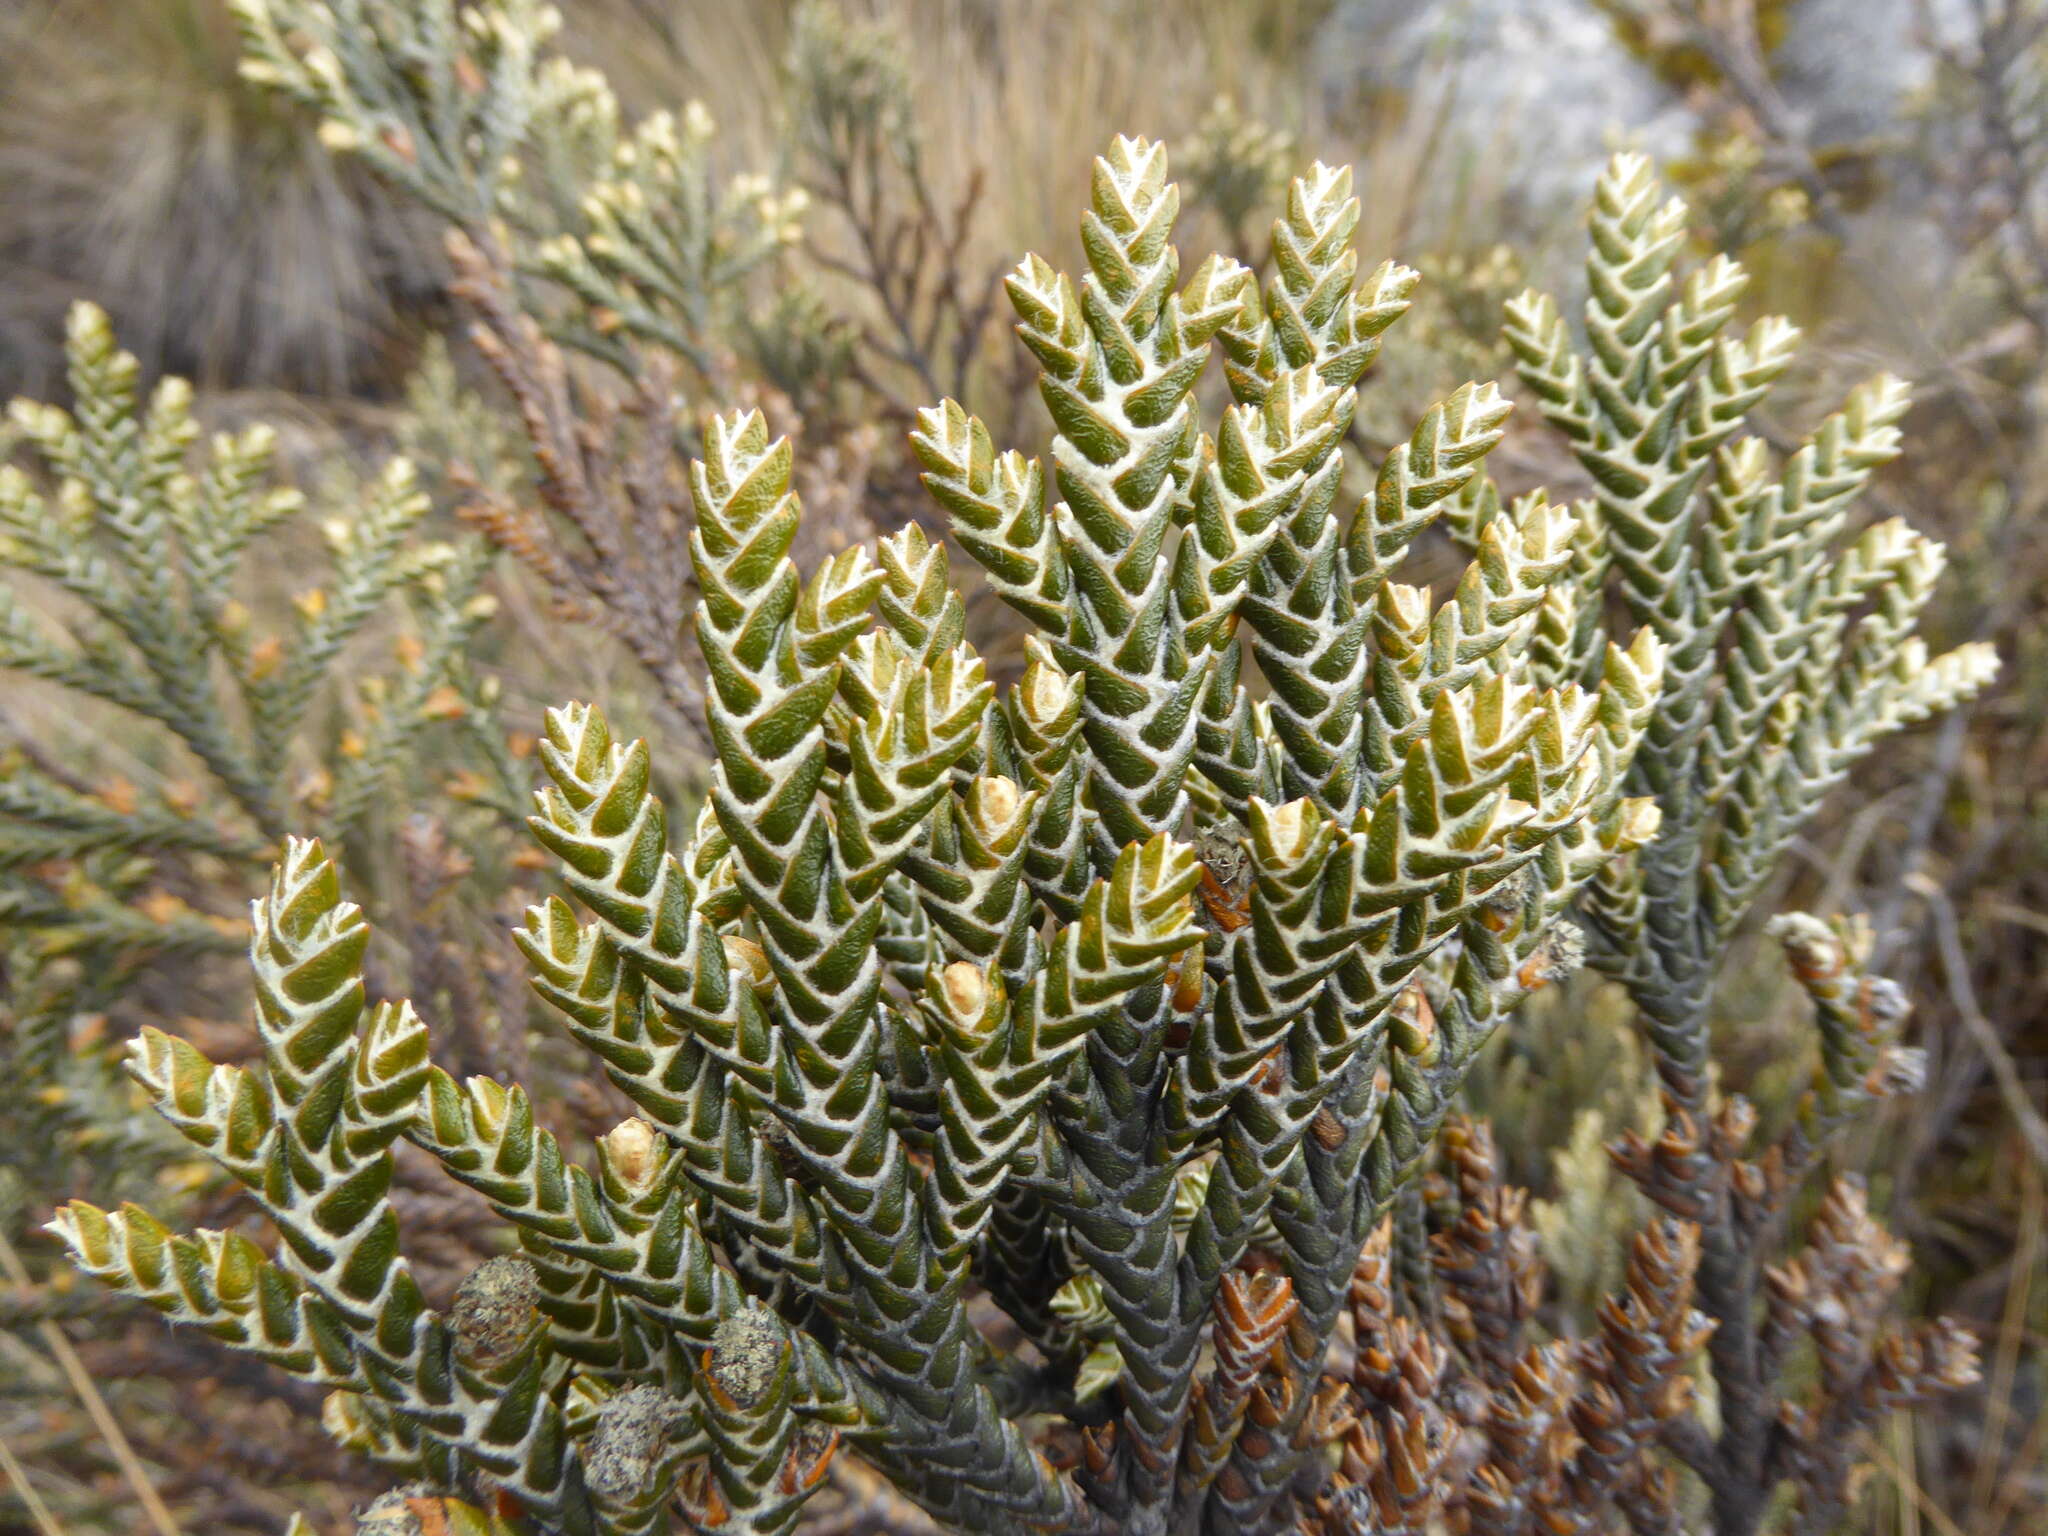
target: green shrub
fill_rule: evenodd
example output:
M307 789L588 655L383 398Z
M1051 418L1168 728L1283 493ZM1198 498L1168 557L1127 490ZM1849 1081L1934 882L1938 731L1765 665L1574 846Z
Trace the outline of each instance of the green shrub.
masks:
M1821 798L1877 740L1982 686L1996 664L1979 646L1931 659L1912 632L1941 551L1895 522L1844 539L1853 499L1896 446L1903 390L1877 380L1781 463L1743 425L1791 351L1782 321L1731 329L1742 274L1724 259L1676 276L1683 221L1640 160L1617 159L1595 194L1583 354L1554 303L1525 294L1507 316L1525 386L1598 487L1570 509L1532 493L1505 506L1484 470L1510 409L1491 384L1466 385L1427 413L1350 514L1340 501L1357 388L1418 279L1391 262L1359 278L1349 175L1320 165L1290 186L1266 284L1225 258L1180 271L1164 150L1121 138L1096 165L1079 281L1029 256L1006 285L1054 429L1047 463L1007 453L954 401L921 412L911 445L957 544L1031 628L1023 677L999 690L969 643L945 548L916 526L797 571L793 450L750 411L711 419L692 467L692 552L712 791L688 835L672 841L645 742L620 742L587 704L549 714L534 831L573 896L533 908L519 936L536 988L636 1109L578 1166L518 1085L440 1071L410 1004L370 1000L361 975L368 930L318 843L292 841L254 918L260 1064L230 1068L150 1029L131 1064L169 1122L255 1195L283 1239L274 1256L238 1233L174 1234L141 1209L70 1204L54 1224L85 1269L332 1392L329 1427L424 1485L394 1511L563 1531L788 1530L838 1454L858 1454L960 1531L1582 1529L1825 1528L1848 1496L1858 1429L1973 1378L1973 1343L1957 1329L1886 1321L1905 1260L1846 1179L1829 1186L1808 1242L1778 1253L1788 1204L1841 1124L1914 1078L1900 991L1867 971L1858 933L1789 913L1773 927L1814 1006L1821 1064L1794 1125L1773 1145L1706 1070L1714 966L1773 863ZM1655 1208L1587 1338L1547 1327L1537 1238L1481 1124L1446 1118L1488 1038L1583 959L1624 985L1644 1023L1668 1121L1612 1153ZM490 1202L518 1239L437 1313L410 1274L388 1191L401 1138ZM1393 578L1432 522L1473 553L1447 601ZM1214 353L1233 402L1206 428L1196 387Z
M320 522L329 568L324 581L300 585L283 612L268 612L254 577L312 506L299 490L273 481L274 433L262 425L201 443L189 385L172 377L142 398L136 357L118 350L105 314L86 304L73 310L67 343L72 410L17 400L8 417L19 451L0 476L0 666L46 684L48 727L0 766L0 911L15 923L148 949L221 947L219 926L160 883L153 902L137 898L166 865L203 861L262 869L292 825L346 837L416 751L429 721L484 709L483 691L463 666L465 647L494 601L479 590L488 559L481 543L416 542L411 536L429 506L409 462L397 457ZM71 767L80 717L107 719L159 781L154 790L87 780ZM350 648L403 595L419 613L391 665L365 661ZM241 929L229 916L226 943L239 948Z

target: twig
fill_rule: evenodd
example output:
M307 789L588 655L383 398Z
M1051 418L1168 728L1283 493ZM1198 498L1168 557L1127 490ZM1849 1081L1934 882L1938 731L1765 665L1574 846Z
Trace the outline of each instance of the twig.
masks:
M1879 1468L1921 1513L1925 1514L1944 1536L1966 1536L1961 1527L1927 1496L1915 1477L1888 1454L1875 1435L1865 1435L1865 1448Z
M1895 1412L1891 1417L1890 1432L1897 1447L1898 1464L1910 1472L1914 1464L1914 1445L1910 1415ZM1920 1536L1921 1528L1919 1501L1909 1496L1904 1502L1901 1510L1902 1536ZM1917 1488L1917 1475L1913 1480Z
M1906 885L1928 902L1935 922L1937 940L1956 1011L1988 1062L2000 1092L2019 1127L2033 1159L2048 1169L2048 1122L2032 1105L2013 1059L1994 1027L1980 1010L1970 979L1952 903L1939 885L1925 876L1914 872L1905 876Z
M2048 1415L2036 1415L2035 1421L2018 1453L2009 1463L2015 1474L2008 1476L1988 1519L1979 1529L1994 1533L2003 1531L2020 1500L2026 1496L2028 1483L2024 1471L2035 1464L2048 1444Z
M2000 1451L2009 1418L2019 1353L2027 1331L2027 1322L2042 1235L2042 1188L2032 1165L2021 1164L2022 1201L2015 1267L2008 1287L1988 1389L1989 1398L1977 1463L1970 1490L1970 1508L1985 1509L1991 1501Z
M1981 903L1977 909L1985 917L2048 934L2048 915L2041 914L2002 900L1993 899Z
M147 1474L127 1437L118 1424L65 1334L54 1321L44 1320L35 1329L58 1362L77 1397L81 1400L159 1536L181 1536L178 1527ZM32 1283L29 1273L4 1231L0 1231L0 1266L14 1284L25 1288Z
M13 1454L4 1437L0 1437L0 1471L4 1471L9 1483L17 1492L42 1536L65 1536L64 1529L29 1481L25 1470Z

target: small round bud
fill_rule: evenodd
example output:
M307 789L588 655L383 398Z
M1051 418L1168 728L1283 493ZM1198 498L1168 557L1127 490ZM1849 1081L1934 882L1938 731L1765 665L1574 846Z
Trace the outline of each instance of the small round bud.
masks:
M1836 931L1822 920L1802 912L1787 912L1772 918L1765 928L1766 935L1780 942L1794 971L1802 981L1810 984L1831 980L1841 974L1847 959Z
M589 1490L602 1502L622 1504L649 1489L676 1428L688 1421L688 1406L650 1385L639 1385L620 1392L605 1401L598 1412L596 1428L581 1453Z
M713 1384L737 1406L751 1408L761 1403L769 1394L788 1348L781 1327L762 1306L750 1305L719 1322L704 1360L706 1372Z
M322 147L332 153L347 153L360 149L364 142L362 135L353 126L336 119L324 119L316 130L316 138Z
M1274 857L1283 864L1291 863L1306 855L1312 843L1317 824L1310 802L1304 797L1285 803L1274 810L1266 822Z
M749 940L734 936L726 936L721 941L731 970L739 975L755 992L765 992L774 985L773 971L767 956L761 946Z
M601 1139L600 1144L610 1169L627 1188L635 1193L643 1193L652 1182L658 1167L659 1138L649 1123L637 1116L623 1121Z
M503 1126L510 1098L504 1087L493 1079L481 1076L473 1076L465 1080L464 1089L472 1117L479 1135L495 1138Z
M1072 680L1046 662L1038 661L1029 667L1020 683L1018 696L1025 722L1040 732L1050 732L1076 700Z
M460 1356L473 1366L488 1370L512 1359L529 1339L538 1318L539 1282L531 1264L519 1257L491 1258L469 1274L458 1288L449 1319Z
M1650 797L1637 797L1623 801L1619 842L1624 850L1644 847L1654 840L1661 826L1662 811L1656 800Z
M1377 602L1377 622L1381 633L1412 638L1418 640L1426 633L1430 619L1429 592L1423 588L1396 582L1387 582L1381 587Z
M1011 829L1022 801L1020 790L1014 781L1005 776L984 776L974 780L965 801L968 817L976 832L986 842L995 841Z
M958 961L945 966L941 978L941 990L947 1006L957 1021L969 1027L978 1022L986 1006L988 994L985 978L980 968L970 962Z

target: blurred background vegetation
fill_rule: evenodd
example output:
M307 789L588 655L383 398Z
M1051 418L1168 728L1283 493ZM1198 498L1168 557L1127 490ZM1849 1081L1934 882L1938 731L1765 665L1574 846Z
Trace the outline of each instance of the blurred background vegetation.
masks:
M991 0L573 0L560 46L608 75L629 118L701 101L716 125L715 171L806 193L800 226L718 296L692 404L759 403L802 441L809 538L844 546L921 512L903 441L913 410L953 394L1029 451L1028 377L1003 322L998 278L1026 247L1070 263L1089 159L1118 130L1167 139L1191 209L1181 245L1258 263L1285 178L1312 157L1357 165L1366 259L1392 254L1425 274L1418 304L1367 385L1355 446L1374 457L1460 381L1506 376L1500 304L1526 282L1573 289L1563 264L1598 163L1615 146L1654 152L1695 207L1699 247L1730 250L1757 275L1745 305L1789 315L1810 337L1765 426L1792 440L1854 381L1888 368L1914 384L1907 452L1872 500L1949 544L1952 565L1925 626L1935 647L1988 637L2007 662L1997 690L1867 765L1794 859L1775 907L1872 914L1879 967L1908 987L1930 1078L1860 1145L1877 1206L1917 1255L1917 1303L1968 1317L1985 1338L1986 1380L1963 1408L1891 1426L1854 1528L1985 1536L2048 1529L2048 1362L2041 1107L2048 1092L2048 7L2021 0ZM429 537L514 539L473 515L484 489L517 503L536 473L456 312L439 220L320 143L311 116L242 80L227 0L12 0L0 9L0 394L65 403L64 312L78 298L99 303L147 376L189 376L206 426L277 425L281 466L322 508L352 505L394 450L419 461ZM140 1020L175 1020L219 1058L242 1036L236 922L261 863L202 850L172 864L38 859L0 840L20 901L145 913L159 941L97 917L52 934L0 903L0 1444L32 1473L33 1504L6 1471L0 1531L138 1531L136 1476L162 1488L166 1518L188 1531L279 1531L293 1509L334 1530L379 1481L322 1439L298 1391L74 1286L36 1229L57 1197L176 1194L215 1225L240 1219L131 1105L110 1061ZM596 622L539 558L499 559L459 678L431 701L448 729L425 742L429 804L366 803L345 827L353 882L394 915L381 973L443 1008L450 1070L549 1071L549 1037L531 1023L502 920L532 897L516 784L544 703L599 696L620 724L666 740L673 789L688 795L702 762L683 695L641 666L622 624ZM1616 1000L1586 986L1544 999L1475 1077L1474 1107L1493 1114L1512 1177L1533 1189L1566 1308L1590 1306L1613 1277L1584 1271L1637 1216L1599 1150L1603 1137L1656 1124L1641 1057ZM181 752L10 674L0 699L0 786L25 761L114 810L185 794ZM1801 1083L1798 1012L1771 959L1732 955L1724 1047L1734 1084L1780 1115ZM480 1255L478 1213L427 1183L407 1195L434 1248L415 1255L436 1295ZM1578 494L1577 470L1536 432L1512 433L1492 461L1505 490ZM316 517L252 558L253 600L282 601L319 537ZM432 597L370 620L350 651L406 657L432 630ZM380 707L374 678L318 707L343 757ZM318 752L279 766L295 814L326 815L334 775ZM560 1069L564 1134L604 1127L617 1108ZM850 1485L834 1518L849 1532L899 1518ZM1007 656L984 602L969 612L992 663Z

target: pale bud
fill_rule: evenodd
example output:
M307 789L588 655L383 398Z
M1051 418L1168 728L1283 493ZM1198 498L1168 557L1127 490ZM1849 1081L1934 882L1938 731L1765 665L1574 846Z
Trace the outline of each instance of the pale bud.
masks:
M1273 810L1267 820L1267 831L1275 858L1283 864L1293 862L1307 853L1317 825L1309 800L1304 797L1286 803Z
M994 840L1011 828L1021 804L1021 793L1015 782L1004 776L977 777L970 789L966 803L968 815L978 834L985 840Z
M636 1193L643 1192L651 1182L657 1169L658 1140L655 1132L648 1122L638 1117L632 1117L623 1121L600 1140L609 1168L628 1189Z
M494 1140L504 1124L508 1101L506 1090L493 1079L474 1075L465 1081L465 1087L472 1117L479 1135Z
M721 942L730 968L757 992L767 991L773 984L773 971L765 951L757 943L735 936L724 936Z
M363 143L362 135L352 126L336 119L324 119L315 132L320 145L331 153L348 153L360 149Z
M956 961L946 966L941 974L940 991L955 1024L965 1030L975 1031L982 1021L988 1000L987 982L981 968L968 961Z
M1042 662L1035 662L1026 672L1019 686L1019 697L1026 722L1039 730L1049 730L1073 703L1074 693L1072 681L1054 667Z
M1420 640L1427 630L1430 617L1430 594L1426 589L1397 582L1387 582L1381 587L1377 602L1377 620L1383 631Z
M1654 840L1661 825L1662 811L1656 800L1650 797L1636 797L1623 802L1620 832L1620 843L1625 850L1644 847Z

